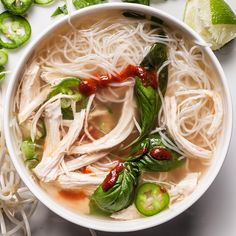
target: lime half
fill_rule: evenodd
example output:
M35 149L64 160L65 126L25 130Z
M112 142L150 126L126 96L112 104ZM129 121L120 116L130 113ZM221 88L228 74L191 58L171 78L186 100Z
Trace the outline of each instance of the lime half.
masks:
M199 33L206 42L211 44L211 48L214 50L217 50L236 37L236 15L225 1L221 0L187 0L184 16L184 22L186 23L198 33Z

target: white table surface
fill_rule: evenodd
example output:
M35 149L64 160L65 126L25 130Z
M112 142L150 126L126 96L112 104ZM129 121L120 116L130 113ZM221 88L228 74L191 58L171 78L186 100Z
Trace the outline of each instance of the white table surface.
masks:
M130 233L125 233L119 234L125 236L157 235L170 236L236 236L236 159L235 155L236 149L236 131L234 130L228 154L225 162L219 174L211 186L201 199L197 202L189 209L174 219L166 223L151 229ZM89 230L73 224L56 215L40 203L39 204L36 211L31 219L30 223L33 236L74 236L78 235L85 236L90 235ZM234 108L236 103L236 40L234 40L216 54L226 74L231 92ZM49 25L56 20L49 17L56 7L54 4L53 6L43 7L34 6L29 14L29 19L33 30L31 39L36 38L39 33ZM182 20L184 10L185 0L151 0L153 6L163 10ZM13 71L27 45L25 47L10 53L9 70ZM104 236L117 235L117 233L96 232L98 236ZM227 0L227 1L236 12L236 0ZM9 75L5 83L11 79ZM236 109L233 116L236 117ZM1 5L0 10L2 10Z

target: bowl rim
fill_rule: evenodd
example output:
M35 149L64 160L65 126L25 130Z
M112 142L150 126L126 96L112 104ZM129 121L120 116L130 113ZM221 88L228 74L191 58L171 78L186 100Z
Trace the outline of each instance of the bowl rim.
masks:
M96 230L111 232L127 232L140 230L156 226L172 219L183 212L191 206L205 193L216 177L225 159L230 142L232 131L232 123L233 119L231 98L228 84L221 65L212 51L209 47L203 48L208 55L214 67L217 68L219 76L224 88L227 114L224 143L221 153L222 153L222 158L218 162L210 176L203 181L202 182L199 187L175 208L162 212L156 216L128 221L122 221L104 220L93 218L90 216L74 213L72 211L61 206L53 200L35 183L27 172L23 171L20 165L20 161L18 157L15 153L10 128L11 99L15 84L21 72L25 62L27 61L35 46L39 43L62 24L64 24L69 18L92 13L98 10L114 9L119 10L130 10L144 12L148 14L153 14L163 19L171 22L177 25L179 29L191 35L191 37L204 44L204 42L199 35L183 22L163 11L152 7L138 4L122 3L103 3L103 4L87 7L74 12L70 16L66 16L54 22L43 31L33 40L29 43L22 56L21 62L19 62L13 73L9 82L5 98L4 107L4 130L7 147L12 161L19 175L25 184L36 197L48 208L65 219L78 225L88 228L92 228Z

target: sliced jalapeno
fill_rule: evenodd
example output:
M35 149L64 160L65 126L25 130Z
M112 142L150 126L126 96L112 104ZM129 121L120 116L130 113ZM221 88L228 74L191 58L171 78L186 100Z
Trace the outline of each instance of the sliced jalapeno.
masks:
M0 49L0 66L3 66L7 64L8 60L8 54L6 50L2 49Z
M45 5L49 5L55 2L55 0L34 0L34 3L38 5L43 5L41 6Z
M24 17L20 16L12 15L12 14L8 12L4 12L0 14L0 46L5 47L3 48L13 49L17 48L24 44L30 37L31 33L31 28L29 23Z
M25 14L32 4L33 2L33 0L1 0L1 1L3 4L6 10L7 10L13 14L17 15L21 15Z
M138 211L142 214L146 216L151 216L156 214L160 212L166 208L169 204L170 198L168 192L162 187L161 186L154 183L144 183L138 188L137 193L135 199L135 205Z
M4 80L5 78L5 73L6 75L5 68L2 66L0 66L0 81Z

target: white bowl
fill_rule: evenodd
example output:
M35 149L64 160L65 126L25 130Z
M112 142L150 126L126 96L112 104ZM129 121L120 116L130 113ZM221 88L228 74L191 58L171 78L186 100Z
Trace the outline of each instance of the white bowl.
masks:
M8 87L5 103L4 126L7 146L14 165L20 176L26 185L38 199L50 209L60 216L78 225L103 231L120 232L135 231L159 225L177 216L188 208L199 199L213 182L221 167L225 158L228 148L230 140L232 128L232 106L227 81L221 66L211 49L207 47L203 49L208 56L214 70L220 81L222 88L224 100L225 115L224 118L223 131L217 152L211 165L193 193L180 202L176 204L170 209L164 211L157 215L140 219L128 221L117 221L106 219L100 219L93 216L86 215L75 213L63 207L56 202L46 193L42 189L32 178L25 166L22 159L16 154L16 144L13 138L10 122L12 115L12 108L13 96L21 71L32 52L42 40L49 36L55 30L67 21L69 17L64 17L47 28L44 32L40 34L38 38L31 43L25 52L23 58L16 68ZM75 12L71 17L74 18L96 13L97 15L101 11L114 9L119 10L131 10L158 17L164 21L167 25L180 30L191 39L204 43L202 39L190 28L182 22L167 14L159 10L149 7L137 4L115 3L108 4L103 4L90 7Z

